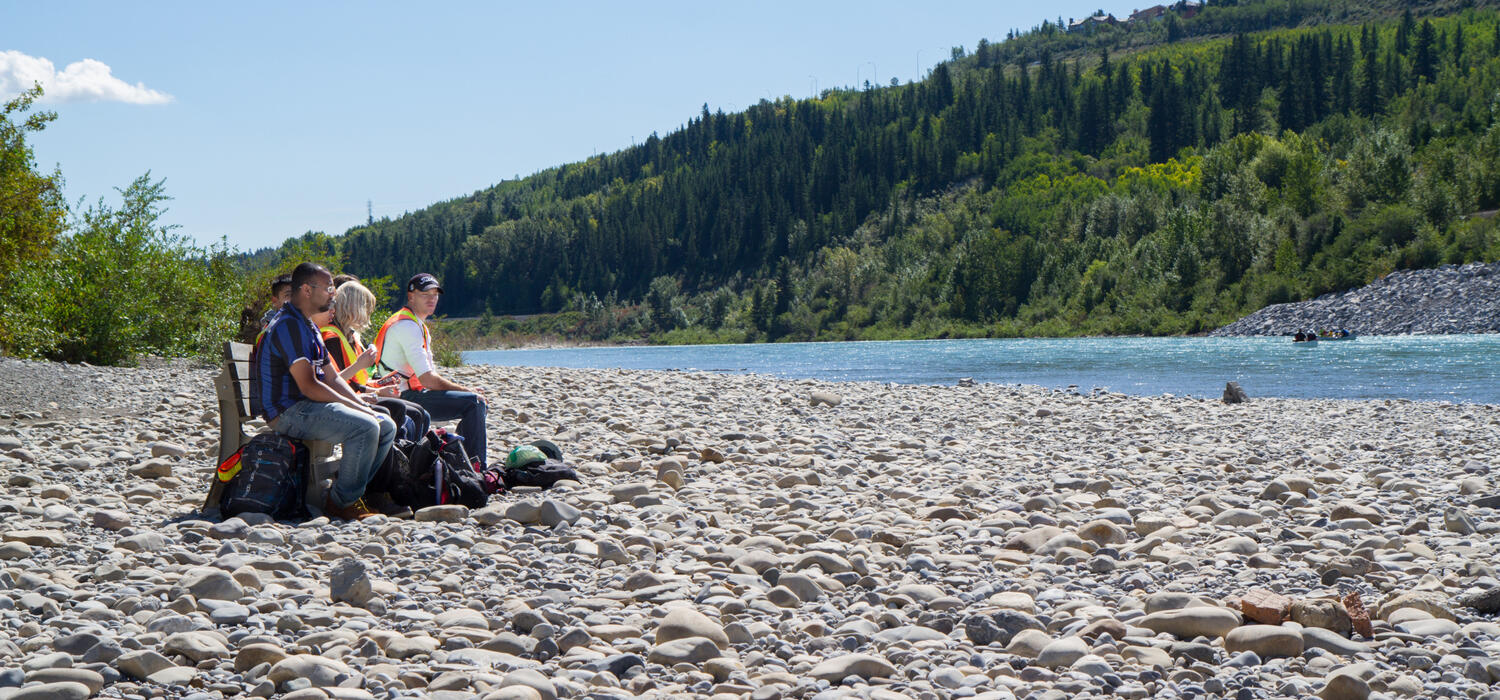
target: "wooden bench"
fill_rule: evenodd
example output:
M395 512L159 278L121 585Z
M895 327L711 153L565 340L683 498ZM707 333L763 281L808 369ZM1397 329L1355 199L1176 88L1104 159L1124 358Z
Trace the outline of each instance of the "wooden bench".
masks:
M252 415L249 402L250 392L250 356L252 345L227 341L224 345L222 369L214 381L220 416L220 444L215 467L239 450L251 437L250 428L258 432L265 428L264 423ZM311 473L305 493L306 507L313 518L323 514L321 508L328 487L338 467L339 461L333 456L335 444L321 441L304 441L310 452ZM223 485L215 475L202 510L205 516L217 518Z

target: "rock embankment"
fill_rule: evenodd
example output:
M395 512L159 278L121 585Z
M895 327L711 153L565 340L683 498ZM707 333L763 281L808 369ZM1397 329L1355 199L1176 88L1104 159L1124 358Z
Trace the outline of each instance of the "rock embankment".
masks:
M1060 699L1065 698L1500 698L1500 599L1496 456L1500 454L1500 407L1399 401L1212 400L1071 393L990 385L952 387L839 384L695 373L492 368L455 369L459 381L488 389L494 448L548 436L570 451L583 478L548 491L508 493L481 510L435 506L408 520L277 522L255 516L210 523L195 514L214 460L216 410L205 369L107 370L0 360L0 384L32 392L27 402L0 406L0 700L98 697L209 700L225 697L511 699L671 697Z
M1212 332L1211 336L1247 336L1288 335L1307 330L1344 328L1360 335L1447 334L1491 333L1500 332L1500 262L1486 264L1448 265L1433 269L1396 271L1366 286L1345 292L1328 294L1309 301L1269 306Z

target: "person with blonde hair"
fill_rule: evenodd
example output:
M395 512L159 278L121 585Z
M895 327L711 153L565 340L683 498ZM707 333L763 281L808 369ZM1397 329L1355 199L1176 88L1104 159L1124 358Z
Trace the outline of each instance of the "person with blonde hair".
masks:
M384 410L400 429L397 437L415 441L425 434L430 423L430 417L420 405L399 398L399 391L393 386L372 381L368 369L375 364L377 358L376 347L363 345L360 333L368 327L377 302L373 293L358 281L347 281L337 287L328 319L319 318L323 342L341 379L347 382L354 391L374 394L375 408Z

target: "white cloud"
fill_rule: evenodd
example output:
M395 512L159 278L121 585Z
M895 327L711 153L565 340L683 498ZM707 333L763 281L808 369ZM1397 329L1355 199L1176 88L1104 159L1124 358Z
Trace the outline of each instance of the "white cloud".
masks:
M35 57L14 50L0 51L0 97L10 97L29 89L36 83L40 82L44 90L44 102L108 101L135 104L164 104L172 101L173 96L146 87L143 83L130 84L112 75L111 68L105 63L90 58L71 63L58 72L50 59Z

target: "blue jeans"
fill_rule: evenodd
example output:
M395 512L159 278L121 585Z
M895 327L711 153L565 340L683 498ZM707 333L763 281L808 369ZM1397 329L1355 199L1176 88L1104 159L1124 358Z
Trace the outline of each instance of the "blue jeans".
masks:
M396 426L389 417L368 415L341 404L303 400L296 403L277 417L272 426L277 433L296 439L326 441L342 445L342 457L330 496L336 505L346 506L361 498L367 485L390 450L395 437Z
M476 394L469 392L425 390L407 390L402 393L401 398L419 405L426 409L432 421L460 420L457 431L463 439L465 451L471 458L479 461L482 468L487 466L486 435L487 406Z

